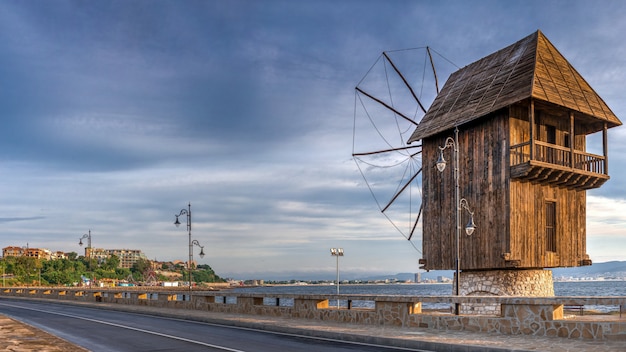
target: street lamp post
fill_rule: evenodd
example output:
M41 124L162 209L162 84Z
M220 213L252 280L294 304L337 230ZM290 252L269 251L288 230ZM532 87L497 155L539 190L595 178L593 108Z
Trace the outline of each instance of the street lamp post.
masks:
M465 228L466 234L470 237L476 228L473 218L474 213L470 210L468 202L465 198L460 198L459 173L459 159L458 128L455 128L455 138L447 137L443 147L439 146L440 154L436 164L438 171L443 172L445 169L447 163L444 158L443 151L448 148L452 148L454 153L454 169L455 191L456 217L456 245L455 268L455 288L454 292L455 296L460 296L460 260L461 212L463 208L470 214L470 218ZM460 304L455 302L455 314L460 315Z
M179 216L186 215L187 219L187 227L189 242L189 250L188 269L189 289L190 293L192 289L192 270L191 266L193 262L193 246L195 245L201 248L199 256L203 259L204 255L203 248L197 240L192 240L191 233L191 206L189 202L187 209L182 209L178 215L174 215L176 219L174 223L176 227L179 227L181 224L179 220Z
M340 292L339 283L339 257L343 256L344 252L343 248L332 248L330 249L331 255L336 257L336 276L337 294L338 296ZM337 298L337 309L339 309L339 298Z
M91 230L89 230L88 233L79 238L79 246L82 246L83 244L82 240L87 238L86 256L88 260L88 270L91 271L91 261L93 252L92 251L92 245L91 241L92 237L91 234ZM92 280L94 279L90 278L89 279L89 284L91 287Z

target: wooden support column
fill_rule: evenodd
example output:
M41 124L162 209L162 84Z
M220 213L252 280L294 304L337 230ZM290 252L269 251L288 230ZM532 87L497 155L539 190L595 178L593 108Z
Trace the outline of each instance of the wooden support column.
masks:
M530 97L529 112L530 134L530 161L534 160L534 153L535 145L534 141L535 137L535 117L534 100Z
M608 144L607 131L608 127L606 122L604 122L603 129L603 144L604 164L604 174L608 176Z
M573 111L570 111L570 141L570 163L569 167L573 169L575 164L574 161L574 154L575 136L575 132L574 125L575 127L574 115Z

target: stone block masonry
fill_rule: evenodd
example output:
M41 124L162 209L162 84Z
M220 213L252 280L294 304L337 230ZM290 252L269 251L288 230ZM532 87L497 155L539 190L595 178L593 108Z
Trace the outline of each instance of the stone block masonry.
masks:
M458 296L393 296L371 295L314 295L238 293L227 291L201 291L173 290L169 288L146 287L128 288L30 288L12 287L0 289L0 296L30 299L42 299L95 304L113 304L175 309L192 309L196 311L241 314L340 322L377 326L394 326L419 329L431 329L445 331L463 331L507 335L526 335L591 340L619 339L626 338L626 318L616 315L591 318L575 316L564 317L563 306L582 306L586 305L626 307L626 296L612 297L531 297L486 295ZM435 303L456 304L471 306L499 306L500 315L464 314L458 315L424 310L422 305ZM372 302L366 307L356 307L355 302ZM348 303L337 306L329 303L337 300ZM293 302L288 305L276 304L279 302Z
M551 270L533 269L525 270L513 269L508 270L466 271L461 272L460 279L460 287L459 292L461 296L511 296L534 297L554 297L554 285ZM501 308L499 304L461 304L461 314L493 315L497 316L501 314Z

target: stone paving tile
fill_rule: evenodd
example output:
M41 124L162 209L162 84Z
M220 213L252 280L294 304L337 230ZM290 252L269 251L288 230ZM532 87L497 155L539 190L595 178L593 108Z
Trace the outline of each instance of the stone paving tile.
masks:
M69 352L88 351L84 349L34 327L14 320L0 314L0 351L24 352L28 351L55 352Z

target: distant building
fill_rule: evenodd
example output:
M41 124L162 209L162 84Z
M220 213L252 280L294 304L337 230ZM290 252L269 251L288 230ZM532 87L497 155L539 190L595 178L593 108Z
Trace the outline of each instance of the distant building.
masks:
M25 251L25 248L12 246L8 246L8 247L3 248L3 257L16 257L23 256Z
M66 254L64 252L60 251L56 251L51 254L51 260L62 259L66 259L68 258Z
M131 249L114 249L92 248L85 248L85 257L90 258L96 259L98 263L102 263L114 255L120 260L119 267L122 268L132 268L133 265L141 259L147 260L147 257L143 254L141 250Z
M52 252L48 249L42 248L35 248L23 247L9 246L4 248L3 249L3 257L19 257L23 256L36 258L37 259L41 259L50 260L52 256Z
M118 257L120 261L120 268L132 268L133 265L140 260L147 260L147 257L143 254L141 250L127 249L111 249L107 251L109 251L109 255L114 255Z
M260 279L253 279L249 280L245 280L243 284L247 286L260 286L264 285L264 280Z
M103 263L113 255L117 256L120 261L119 268L131 268L139 259L147 260L147 257L143 254L141 250L133 249L108 249L88 247L89 248L85 248L85 257L96 259L98 263ZM9 246L2 249L2 253L3 257L19 257L23 256L46 260L67 259L67 255L63 252L59 251L52 252L51 250L44 248L36 248L12 246Z

